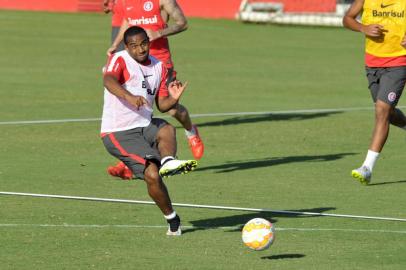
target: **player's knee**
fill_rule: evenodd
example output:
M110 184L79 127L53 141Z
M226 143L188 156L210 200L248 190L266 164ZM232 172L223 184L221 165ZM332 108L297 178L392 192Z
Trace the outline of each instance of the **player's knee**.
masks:
M146 170L144 173L144 178L147 184L150 185L155 185L161 181L161 179L159 175L158 170L150 169L151 170Z
M174 108L168 111L169 115L176 118L183 118L187 116L188 112L186 108L181 104L177 104Z
M176 134L176 130L175 127L170 124L167 124L159 130L159 132L158 136L174 136Z
M168 111L168 114L173 117L177 116L177 114L178 116L180 112L179 105L179 104L177 105L173 108Z
M393 107L386 103L377 101L379 102L376 103L375 110L376 118L379 119L389 119L390 116L393 112Z
M158 165L153 162L147 162L146 168L144 172L144 178L145 182L149 185L158 183L161 179L159 175L158 169Z

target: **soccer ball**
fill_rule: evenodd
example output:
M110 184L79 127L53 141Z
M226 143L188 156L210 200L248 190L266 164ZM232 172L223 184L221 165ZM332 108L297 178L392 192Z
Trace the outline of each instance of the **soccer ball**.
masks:
M274 235L275 229L271 222L265 219L261 218L254 218L247 222L243 228L242 233L242 239L245 245L254 250L260 251L268 248L273 243L274 239Z

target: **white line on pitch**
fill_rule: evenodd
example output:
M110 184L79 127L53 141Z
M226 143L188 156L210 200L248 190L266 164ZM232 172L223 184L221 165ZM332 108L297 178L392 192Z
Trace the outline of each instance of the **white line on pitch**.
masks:
M210 205L189 204L181 203L173 203L174 206L194 208L214 209L221 210L243 211L254 212L265 212L281 214L301 216L312 216L329 217L346 218L363 219L376 220L395 221L406 222L406 218L385 217L367 216L359 215L337 214L330 213L308 212L285 210L266 209L260 208L232 207L228 206ZM106 198L90 197L74 196L66 195L44 194L27 193L17 192L12 192L0 191L0 195L21 196L44 198L64 199L73 200L93 201L104 202L117 203L140 204L154 205L155 203L152 201L130 200L126 199L118 199Z
M45 120L32 120L12 121L8 121L0 122L0 125L11 125L30 124L50 124L59 123L78 122L90 122L99 121L102 119L98 118L86 118L84 119L65 119Z
M103 225L99 224L0 224L0 227L51 227L74 228L109 228L140 229L144 228L148 229L163 228L167 228L167 225L141 225L119 224L107 224ZM387 233L402 234L406 234L406 231L386 230L364 229L354 229L332 228L296 228L274 227L278 231L288 231L311 232L324 232L322 231L331 232L353 232L376 233ZM241 229L241 226L194 226L182 225L183 228L190 229L230 229Z
M191 114L192 118L214 117L233 116L241 116L264 115L277 115L286 114L309 113L323 113L346 112L357 111L372 110L375 108L371 107L354 107L352 108L342 108L320 109L314 109L292 110L271 111L249 112L232 112L218 113L196 114ZM44 120L32 120L10 121L4 121L0 122L0 125L9 125L32 124L51 124L58 123L81 122L91 122L100 121L100 118L85 118L81 119L66 119ZM171 118L167 115L160 115L159 118ZM398 106L398 108L406 108L406 106Z

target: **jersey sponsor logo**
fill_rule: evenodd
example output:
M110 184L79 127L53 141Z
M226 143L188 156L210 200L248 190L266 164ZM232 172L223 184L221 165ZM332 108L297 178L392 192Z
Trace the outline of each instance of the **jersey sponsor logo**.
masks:
M128 10L128 11L133 9L133 7L131 6L127 7L126 6L126 10Z
M156 14L155 16L146 18L143 16L140 18L136 19L132 19L128 18L128 21L131 26L138 25L145 25L158 23L158 18Z
M397 96L395 92L390 92L388 95L388 99L390 102L394 102L396 100Z
M144 3L143 8L145 11L151 11L153 8L153 3L150 1L148 1Z
M155 87L154 90L152 90L148 88L147 91L148 94L153 96L154 95L155 95L157 89Z
M405 11L399 12L393 11L384 11L372 10L372 16L375 17L387 17L400 18L404 18L405 16Z
M144 81L146 80L142 81L142 88L146 89L146 90L148 94L153 96L154 95L155 95L157 88L154 88L153 90L149 88L146 81ZM151 76L153 75L149 75L147 76ZM145 76L144 77L145 79Z

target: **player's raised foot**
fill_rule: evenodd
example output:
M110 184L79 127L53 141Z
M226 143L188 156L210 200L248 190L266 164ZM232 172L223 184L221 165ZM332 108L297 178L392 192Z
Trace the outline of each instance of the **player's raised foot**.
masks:
M352 176L362 184L364 185L368 185L370 183L372 174L370 169L369 168L365 166L361 166L360 168L352 170Z
M195 160L181 160L173 159L168 161L163 164L159 171L159 173L161 177L167 177L179 174L185 174L193 170L197 167L197 161Z
M133 178L133 174L131 170L121 161L114 166L109 166L107 170L108 174L112 175L110 176L118 177L125 180L129 180Z
M195 159L201 159L204 153L204 145L202 141L198 131L197 126L193 125L193 127L195 134L196 135L188 136L188 140L189 146Z
M180 219L178 215L176 215L175 218L171 219L167 221L169 225L168 224L168 229L166 234L169 236L179 236L182 234L181 227Z

